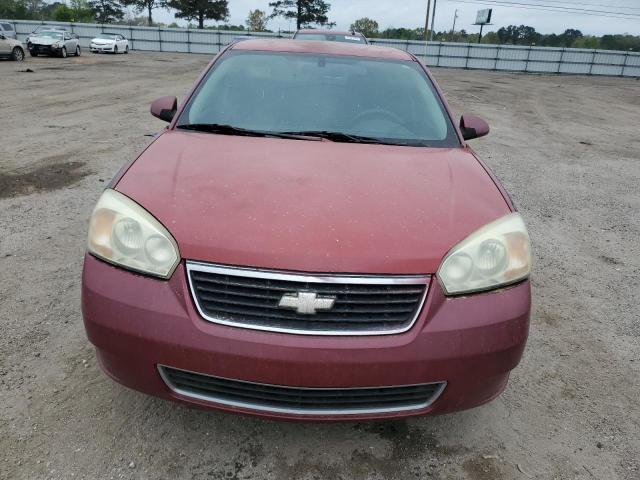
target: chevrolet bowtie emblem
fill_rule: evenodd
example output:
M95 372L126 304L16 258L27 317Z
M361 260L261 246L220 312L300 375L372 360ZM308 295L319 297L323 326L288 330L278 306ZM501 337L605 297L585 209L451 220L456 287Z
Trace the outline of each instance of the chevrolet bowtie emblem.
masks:
M337 298L332 296L318 296L318 294L313 292L298 292L296 293L287 293L282 296L278 305L281 308L293 309L300 314L316 314L317 311L332 309Z

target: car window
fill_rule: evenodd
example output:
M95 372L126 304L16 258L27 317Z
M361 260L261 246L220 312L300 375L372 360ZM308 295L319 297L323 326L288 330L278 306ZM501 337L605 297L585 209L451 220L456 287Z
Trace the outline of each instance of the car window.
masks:
M396 61L354 57L274 52L231 52L222 58L207 75L187 105L177 125L205 123L210 124L223 124L246 129L274 132L309 131L328 131L384 139L394 143L451 147L459 145L453 126L431 82L419 65L412 61Z
M57 39L63 39L63 34L62 32L52 31L43 31L38 33L40 36L45 37Z
M13 31L13 26L11 24L5 23L0 24L2 25L3 29L9 31Z

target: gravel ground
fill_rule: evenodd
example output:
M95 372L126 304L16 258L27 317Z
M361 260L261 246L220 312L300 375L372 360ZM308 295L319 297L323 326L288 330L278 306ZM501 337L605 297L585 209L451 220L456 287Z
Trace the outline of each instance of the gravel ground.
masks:
M456 112L467 111L483 115L492 126L492 134L474 145L505 184L528 223L534 244L534 307L530 340L522 364L514 371L505 394L487 406L453 415L383 423L312 425L274 422L193 409L139 394L113 383L100 371L82 325L79 296L81 267L89 213L105 184L163 125L147 113L150 101L163 94L183 95L210 58L196 55L133 53L127 56L88 56L67 59L31 58L20 64L1 60L0 225L0 479L88 478L164 479L187 478L236 479L399 479L418 478L461 479L640 479L640 324L639 320L640 234L640 139L640 82L634 79L540 76L438 69L434 72Z

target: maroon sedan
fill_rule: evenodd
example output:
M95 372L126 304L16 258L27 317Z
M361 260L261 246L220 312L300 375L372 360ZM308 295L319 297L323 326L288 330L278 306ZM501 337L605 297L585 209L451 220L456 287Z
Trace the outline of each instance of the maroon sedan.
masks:
M465 115L457 127L432 76L416 58L399 50L342 43L250 39L230 46L211 62L179 109L175 97L163 97L151 105L153 115L170 123L135 161L123 168L102 195L91 217L83 276L82 303L85 327L105 372L119 383L146 393L199 406L276 418L322 420L377 419L451 412L484 404L503 392L511 370L519 363L528 334L530 306L530 246L526 227L504 190L465 142L489 132L483 120Z

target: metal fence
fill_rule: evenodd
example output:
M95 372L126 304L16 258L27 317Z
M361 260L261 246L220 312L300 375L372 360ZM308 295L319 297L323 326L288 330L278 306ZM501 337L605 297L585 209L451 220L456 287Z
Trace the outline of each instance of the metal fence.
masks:
M397 40L371 39L373 44L401 49L419 57L432 67L460 68L519 72L640 77L640 53L631 52L600 50L539 47L431 42ZM14 25L19 40L23 40L38 26L44 24L64 27L80 37L80 46L87 48L91 38L102 32L111 32L121 34L128 38L132 49L148 51L214 54L239 36L272 37L284 37L277 33L256 33L207 30L179 29L116 25L6 20Z

